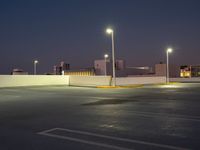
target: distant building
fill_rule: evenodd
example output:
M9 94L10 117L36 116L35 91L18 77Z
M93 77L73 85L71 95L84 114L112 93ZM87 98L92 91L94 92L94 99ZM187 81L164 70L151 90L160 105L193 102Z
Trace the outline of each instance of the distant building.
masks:
M111 75L112 73L112 69L111 64L109 59L106 60L106 62L103 58L102 60L95 60L94 62L95 74L98 75L106 75L104 74Z
M71 75L86 76L95 76L95 69L93 68L84 68L86 69L72 70L66 70L64 71L64 75Z
M155 75L158 76L166 76L166 64L163 64L162 62L158 64L155 64ZM169 77L179 77L179 67L175 65L170 64L169 67Z
M142 67L127 67L125 71L126 71L127 76L147 76L151 75L152 76L154 74L153 69L152 67L144 66Z
M166 76L166 64L160 63L161 64L156 64L155 67L155 75L158 76Z
M115 64L116 72L116 77L136 76L166 76L166 64L165 64L161 62L159 64L155 64L155 66L154 67L148 66L139 66L141 67L136 66L130 67L126 67L126 64L124 60L122 59L118 59ZM108 60L105 61L105 59L100 59L102 60L95 60L94 62L95 74L98 75L107 75L112 76L113 72L112 71L112 61L108 59ZM179 77L179 67L171 64L169 66L169 76L172 77Z
M172 77L180 77L180 66L176 65L169 65L169 70L170 68L169 72L169 76Z
M191 77L200 77L200 65L189 65L191 66L184 65L186 66L181 66L180 69L180 77L186 78Z
M94 62L95 74L98 75L110 75L111 77L112 73L112 61L109 60L111 59L107 59L105 62L105 59L100 59L102 60L95 60ZM117 59L115 63L116 75L117 76L125 76L125 61L121 59Z
M25 72L21 69L12 69L14 70L10 73L13 75L28 75L28 72Z
M68 64L63 61L60 63L60 65L61 69L65 71L68 70L70 70L70 64Z
M198 65L192 66L194 65L190 66L191 70L191 77L200 77L200 65Z
M61 75L71 75L86 76L95 76L95 69L93 68L75 69L71 70L70 68L70 64L68 64L63 61L58 65L55 65L53 69L54 69L54 73L52 74Z
M125 61L121 59L117 60L116 60L115 64L116 70L124 70L126 67Z
M63 61L62 62L61 61L59 65L55 65L53 69L54 70L54 74L59 75L61 75L64 70L64 72L70 69L70 64L68 64Z

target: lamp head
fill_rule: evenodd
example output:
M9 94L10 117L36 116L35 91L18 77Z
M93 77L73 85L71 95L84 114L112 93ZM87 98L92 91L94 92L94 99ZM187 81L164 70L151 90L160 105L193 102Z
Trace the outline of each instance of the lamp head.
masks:
M34 63L37 64L38 62L38 60L34 60Z
M105 53L104 58L108 58L109 56L110 55L106 54Z
M105 31L109 34L113 33L113 30L110 28L109 28Z
M167 51L167 53L172 53L173 49L172 48L168 48Z

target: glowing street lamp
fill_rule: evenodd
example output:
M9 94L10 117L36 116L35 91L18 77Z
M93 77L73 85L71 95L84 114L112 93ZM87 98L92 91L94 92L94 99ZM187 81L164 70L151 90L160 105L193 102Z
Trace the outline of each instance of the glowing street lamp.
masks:
M38 74L37 73L37 68L38 60L34 60L34 75Z
M107 54L104 55L105 63L105 76L107 76L107 58L110 56Z
M113 86L116 86L116 82L115 69L115 58L114 45L114 33L113 29L109 28L106 30L107 34L111 34L112 42L112 61L113 75Z
M166 70L166 83L169 83L169 53L172 53L173 49L172 48L168 48L166 52L167 59Z

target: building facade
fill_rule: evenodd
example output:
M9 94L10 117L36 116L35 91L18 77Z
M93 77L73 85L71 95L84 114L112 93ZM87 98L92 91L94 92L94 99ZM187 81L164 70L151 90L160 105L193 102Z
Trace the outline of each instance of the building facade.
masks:
M95 74L98 75L107 75L112 76L112 70L113 72L112 65L112 61L109 59L103 59L99 60L95 60L94 62ZM115 65L116 76L124 76L125 74L125 61L121 59L117 59L119 60L116 60Z
M70 64L66 63L63 61L61 61L59 65L55 65L53 69L54 70L54 74L59 75L60 75L64 72L70 69Z
M186 66L181 66L180 69L180 77L185 78L196 77L200 77L200 65L189 65L191 66L184 65Z
M23 71L25 70L19 69L13 69L13 72L12 70L11 75L28 75L28 72Z
M95 76L95 69L93 68L86 68L86 69L72 70L66 70L64 71L64 75L71 75L86 76Z

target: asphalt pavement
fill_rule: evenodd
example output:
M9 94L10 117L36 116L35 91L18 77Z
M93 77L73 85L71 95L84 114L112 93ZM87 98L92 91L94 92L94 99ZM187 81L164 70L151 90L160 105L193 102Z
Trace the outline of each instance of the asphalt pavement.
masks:
M2 88L0 90L0 150L13 150L17 149L22 150L152 150L182 150L187 149L200 150L200 83L177 83L179 84L161 85L150 85L137 88L128 88L106 89L77 87L57 86Z

